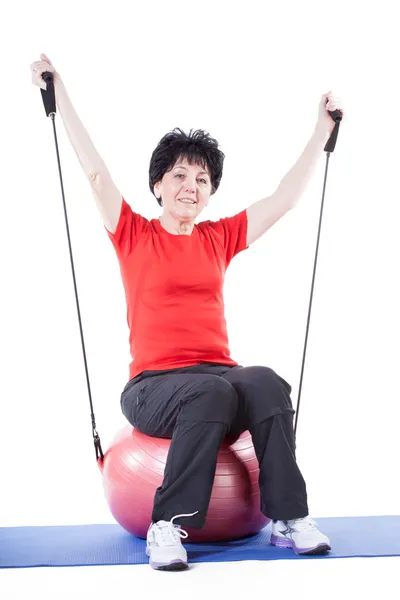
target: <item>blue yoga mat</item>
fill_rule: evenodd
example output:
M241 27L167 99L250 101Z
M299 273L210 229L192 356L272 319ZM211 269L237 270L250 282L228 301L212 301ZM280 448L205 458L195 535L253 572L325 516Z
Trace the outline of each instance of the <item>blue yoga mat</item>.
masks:
M20 527L0 528L0 568L59 566L111 565L146 564L148 560L145 554L145 541L134 537L126 532L118 525L102 525ZM224 562L248 560L266 560L289 559L302 560L334 558L400 556L400 516L324 518L317 519L318 527L331 539L332 551L326 556L297 556L291 549L280 549L270 545L271 528L269 524L260 534L242 540L225 543L186 544L190 562Z

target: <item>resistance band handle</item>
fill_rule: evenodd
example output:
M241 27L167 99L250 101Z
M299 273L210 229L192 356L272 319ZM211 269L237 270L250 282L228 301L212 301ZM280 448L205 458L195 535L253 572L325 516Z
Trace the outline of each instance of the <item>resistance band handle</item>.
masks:
M44 105L45 111L47 116L49 116L56 113L56 103L54 85L54 78L53 73L45 71L42 75L43 80L46 82L47 86L46 90L41 89L42 98Z
M339 129L340 124L342 120L343 116L340 110L333 111L328 111L332 119L335 123L335 126L329 139L324 149L325 151L330 153L334 151L336 145Z
M328 111L331 117L335 122L335 123L339 122L340 123L343 117L343 116L340 110L337 110L333 111Z

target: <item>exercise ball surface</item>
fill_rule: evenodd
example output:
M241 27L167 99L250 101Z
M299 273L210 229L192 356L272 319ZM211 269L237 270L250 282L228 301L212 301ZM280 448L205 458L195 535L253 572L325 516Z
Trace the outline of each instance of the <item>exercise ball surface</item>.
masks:
M127 531L140 538L145 538L151 521L154 498L157 487L162 485L164 470L171 441L167 439L148 437L127 424L116 436L104 456L104 460L100 466L103 476L103 485L106 499L113 517ZM224 441L219 452L211 499L204 527L200 529L185 528L189 535L188 542L207 541L224 541L242 538L259 532L270 521L260 512L260 498L258 482L259 468L249 431L245 432L232 443L228 440ZM195 512L197 507L188 507L188 512Z

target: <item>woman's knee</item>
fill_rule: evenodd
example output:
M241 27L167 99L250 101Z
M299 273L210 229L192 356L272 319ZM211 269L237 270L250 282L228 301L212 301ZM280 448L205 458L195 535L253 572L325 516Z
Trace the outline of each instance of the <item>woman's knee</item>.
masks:
M184 393L181 413L179 418L187 421L222 422L230 425L236 414L238 409L239 401L237 393L234 387L227 381L219 376L211 375L202 375L188 385Z
M278 414L289 413L294 414L293 408L290 396L291 390L291 386L271 368L260 366L254 366L252 367L245 367L235 382L236 389L240 392L245 404L250 423L254 424Z
M276 388L280 389L283 387L286 392L290 395L292 389L289 383L280 376L272 369L268 367L262 366L255 366L253 367L248 367L251 371L251 375L255 381L259 381L261 386L267 388Z

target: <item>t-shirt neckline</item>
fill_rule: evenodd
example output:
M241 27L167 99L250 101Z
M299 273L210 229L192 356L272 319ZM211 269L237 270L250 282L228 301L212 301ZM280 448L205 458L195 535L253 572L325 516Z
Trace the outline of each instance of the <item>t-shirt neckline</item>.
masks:
M165 229L158 218L154 219L156 225L156 229L160 232L172 237L177 238L187 238L189 239L193 237L197 228L197 226L195 223L192 233L189 235L183 234L179 234L179 233L175 234L171 233Z

